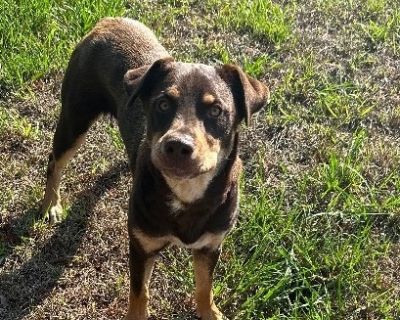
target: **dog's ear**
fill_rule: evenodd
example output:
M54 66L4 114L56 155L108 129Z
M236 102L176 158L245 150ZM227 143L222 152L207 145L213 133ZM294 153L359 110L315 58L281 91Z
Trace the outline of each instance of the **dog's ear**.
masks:
M268 87L261 82L245 74L240 67L230 64L226 64L216 70L220 76L229 86L233 95L240 121L244 119L249 126L251 115L257 112L269 102L270 94Z
M168 57L166 58L160 59L154 62L151 66L147 65L134 69L128 70L124 76L124 87L127 93L130 97L128 105L131 105L139 96L143 97L150 93L152 86L166 76L173 66L174 61L172 57Z
M124 83L124 88L129 98L138 86L142 78L149 69L151 65L144 65L144 66L134 69L132 69L128 70L124 76L123 85Z

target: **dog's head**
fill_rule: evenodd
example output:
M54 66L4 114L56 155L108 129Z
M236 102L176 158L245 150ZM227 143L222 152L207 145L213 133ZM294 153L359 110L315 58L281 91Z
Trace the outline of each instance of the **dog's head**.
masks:
M124 81L127 92L130 96L128 107L133 107L133 103L138 97L142 100L147 119L147 138L151 147L151 159L156 168L165 175L174 178L192 178L217 169L222 160L228 157L232 149L234 138L240 123L244 120L248 123L252 114L260 110L267 102L269 98L269 89L260 82L246 75L239 67L231 65L224 65L220 67L214 67L201 64L193 64L176 62L171 58L164 58L153 63L153 65L130 70L126 73Z

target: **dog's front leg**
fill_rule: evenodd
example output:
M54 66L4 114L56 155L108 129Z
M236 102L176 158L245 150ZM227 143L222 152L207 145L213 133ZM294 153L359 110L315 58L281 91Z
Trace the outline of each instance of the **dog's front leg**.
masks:
M154 263L155 258L154 254L146 253L138 241L133 237L131 237L129 246L130 276L130 287L129 306L128 313L125 320L147 320L148 316L148 308L149 292L148 287Z
M197 305L197 315L203 320L222 320L222 314L213 301L212 282L213 273L220 254L220 248L214 249L203 248L199 250L193 250L193 254L196 288L195 297Z

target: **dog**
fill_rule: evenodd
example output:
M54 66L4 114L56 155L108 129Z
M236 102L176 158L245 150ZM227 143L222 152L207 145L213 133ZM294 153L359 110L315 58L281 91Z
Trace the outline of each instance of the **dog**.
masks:
M133 175L133 187L130 195L128 216L130 283L129 305L126 320L143 320L148 318L148 287L154 261L158 252L169 245L173 244L192 249L196 284L195 295L198 316L205 320L222 319L222 314L213 301L212 284L213 273L220 254L222 241L234 225L238 214L239 181L242 165L238 153L239 127L242 122L249 123L251 116L265 106L269 99L269 90L267 86L244 73L237 65L212 66L194 63L184 63L175 61L158 41L152 31L138 21L125 18L103 18L77 46L73 52L64 77L61 94L62 106L48 163L46 188L41 211L51 224L60 220L62 210L59 189L63 169L82 143L90 126L100 114L110 114L116 118L128 156L130 168Z

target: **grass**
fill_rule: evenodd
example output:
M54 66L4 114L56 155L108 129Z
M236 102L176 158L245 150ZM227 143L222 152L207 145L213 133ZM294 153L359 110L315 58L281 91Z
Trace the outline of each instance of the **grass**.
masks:
M259 40L270 42L274 44L278 44L288 39L291 31L291 23L287 10L283 10L281 6L270 1L263 0L247 1L241 1L228 3L224 1L216 0L210 0L207 5L216 11L216 22L221 26L228 29L245 32L261 39Z
M0 4L3 14L0 22L2 30L8 30L2 33L0 41L2 49L0 71L1 86L19 86L29 80L35 80L53 71L62 69L72 50L74 45L101 17L119 15L124 14L124 3L120 1L75 1L61 2L53 0L39 1L6 1L2 0Z
M215 293L217 302L229 319L398 319L400 315L399 240L400 226L400 90L398 85L400 29L398 1L391 0L231 1L210 0L203 2L186 0L152 1L0 1L0 139L0 319L43 319L51 317L75 319L122 319L127 307L128 282L126 216L130 179L120 137L115 124L107 118L99 120L90 132L86 143L65 174L62 191L66 210L64 220L56 227L49 227L35 217L43 193L46 161L60 106L60 84L69 57L76 43L101 17L122 15L138 19L148 24L177 59L215 64L238 63L250 74L270 84L273 99L266 109L255 117L251 127L242 129L242 155L245 165L242 187L241 213L237 226L227 238L216 274ZM156 319L194 319L193 278L190 255L184 249L171 248L162 253L153 275L151 312Z

